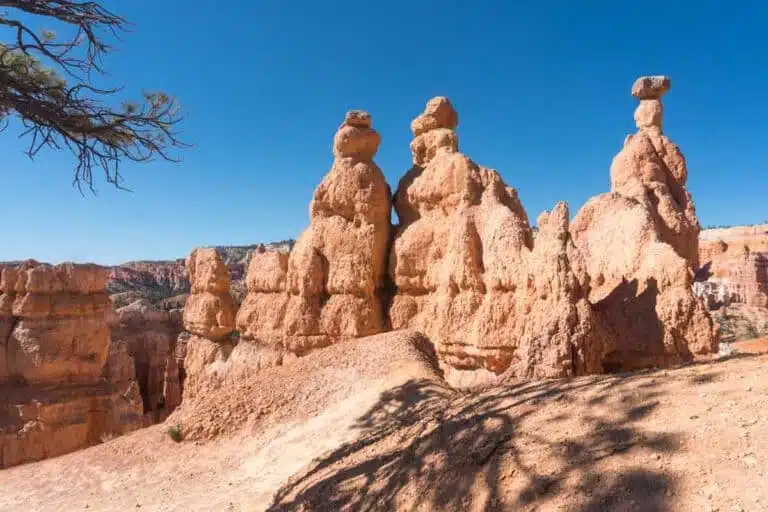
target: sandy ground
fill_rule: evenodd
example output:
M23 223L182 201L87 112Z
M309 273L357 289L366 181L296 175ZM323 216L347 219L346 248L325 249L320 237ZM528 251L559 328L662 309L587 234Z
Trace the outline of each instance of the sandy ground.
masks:
M738 355L715 362L669 370L509 385L472 393L449 390L440 379L418 371L409 376L401 371L395 379L368 381L358 375L359 387L313 414L289 416L261 430L210 441L172 442L162 424L70 455L0 471L0 510L374 510L715 511L768 511L768 355Z

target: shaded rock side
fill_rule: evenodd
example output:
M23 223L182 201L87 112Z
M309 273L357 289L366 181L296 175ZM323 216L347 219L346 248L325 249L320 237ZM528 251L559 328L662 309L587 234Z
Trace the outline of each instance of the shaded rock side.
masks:
M115 311L110 321L112 343L110 351L120 350L123 345L135 368L133 376L139 387L144 414L148 416L149 422L156 422L165 418L181 401L181 387L178 364L176 356L176 341L182 329L181 310L163 311L154 306L145 298Z
M447 98L439 97L429 100L425 112L411 123L415 137L411 144L414 166L400 181L394 201L400 223L396 228L389 260L389 274L396 289L389 310L393 329L413 328L422 331L434 343L443 365L458 378L462 370L492 377L505 372L510 376L523 378L556 377L599 372L604 340L585 298L588 290L575 275L581 271L568 257L573 251L568 229L568 208L559 202L551 213L544 212L538 220L539 232L535 242L530 224L515 190L506 186L496 171L479 166L459 151L455 128L459 119Z
M310 226L302 233L289 255L258 250L252 255L247 276L248 293L237 315L237 328L241 335L241 340L274 350L276 354L283 352L302 355L312 350L345 340L376 334L387 329L381 296L385 286L387 249L390 231L390 191L382 173L373 160L381 139L371 127L370 114L358 111L350 111L334 137L334 161L331 169L316 189L310 207Z
M570 233L582 257L591 283L589 298L607 329L612 345L603 361L606 371L627 370L652 366L663 366L691 360L695 354L716 353L718 344L712 321L703 304L692 293L693 270L698 264L698 239L699 227L690 193L686 190L687 170L681 151L662 134L661 103L660 96L669 86L669 82L653 77L649 83L662 84L657 98L642 99L635 115L638 132L627 137L622 151L614 158L611 168L611 192L592 198L578 213L571 224Z

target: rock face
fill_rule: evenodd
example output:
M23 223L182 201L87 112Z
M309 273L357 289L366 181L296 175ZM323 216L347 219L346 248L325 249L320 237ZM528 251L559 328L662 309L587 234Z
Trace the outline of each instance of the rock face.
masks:
M389 239L391 205L389 188L380 170L372 160L380 143L380 137L371 127L371 118L366 112L350 111L334 137L334 161L331 170L316 189L310 207L310 226L302 233L289 255L259 250L252 255L247 278L248 294L237 315L237 328L245 341L298 355L345 340L376 334L387 329L381 297L385 286L387 247Z
M114 312L110 321L112 344L110 348L110 355L114 350L121 351L123 346L135 367L131 378L137 382L140 391L144 413L149 423L161 421L181 403L181 381L176 353L176 340L182 330L181 311L176 310L166 311L158 309L146 300L139 300Z
M415 136L411 144L414 167L400 180L394 203L400 222L396 229L389 260L389 273L395 289L389 312L393 329L413 328L424 332L435 345L450 378L460 379L462 370L472 370L489 377L503 373L523 378L564 376L600 372L604 341L585 297L589 290L575 276L584 270L569 259L568 252L574 252L568 231L568 209L563 202L538 219L539 233L535 241L525 212L514 189L506 186L496 171L478 166L458 150L457 115L447 98L437 97L428 102L425 111L410 125Z
M106 272L103 267L68 263L52 266L30 261L16 267L3 267L0 282L1 354L0 393L9 398L0 403L0 468L28 461L57 455L93 444L105 435L118 434L137 427L135 412L140 413L140 403L134 403L136 385L127 376L130 369L115 373L127 377L118 382L105 380L103 375L110 342L107 314L110 304L105 290Z
M6 268L3 272L4 314L17 320L6 342L7 366L6 371L9 378L19 381L53 385L82 382L92 382L98 379L107 354L109 334L106 317L110 304L105 289L106 275L103 268L93 265L64 264L54 266L33 264L28 268Z
M711 309L732 304L741 304L762 308L768 308L768 225L761 225L707 230L702 232L699 252L701 267L697 272L695 289L700 296L704 297Z
M584 260L591 284L590 298L614 342L604 361L606 369L625 370L655 365L663 366L692 359L693 355L717 352L717 340L711 320L704 306L692 293L693 271L698 265L698 239L699 227L690 193L686 190L687 170L683 154L662 132L662 106L660 97L670 86L669 80L662 77L642 77L633 85L633 94L641 100L634 117L639 131L626 138L622 151L614 158L611 168L611 192L593 198L578 212L571 225L572 237Z
M215 249L211 248L200 248L193 251L187 259L186 263L191 284L190 295L186 303L183 314L183 322L186 330L194 334L213 340L221 339L231 332L234 326L234 306L229 292L230 284L228 269Z
M189 293L189 284L184 259L172 261L130 262L109 268L107 290L113 301L115 308L119 308L141 299L147 300L154 304L173 297Z

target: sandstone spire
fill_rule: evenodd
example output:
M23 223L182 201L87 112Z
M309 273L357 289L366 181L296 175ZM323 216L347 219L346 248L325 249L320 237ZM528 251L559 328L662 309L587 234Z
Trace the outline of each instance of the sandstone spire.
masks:
M669 245L694 268L698 268L698 241L699 225L692 199L686 187L688 173L685 159L678 147L662 133L662 111L661 97L670 87L671 83L668 77L640 77L633 86L631 93L641 101L635 112L635 120L639 131L635 134L627 136L622 150L614 159L611 166L611 190L645 204L658 226L661 239Z
M516 377L549 377L599 372L602 345L590 311L567 254L572 248L568 233L568 209L562 202L551 213L540 216L540 233L535 243L531 227L515 190L506 186L496 171L479 166L458 151L458 138L454 131L459 119L448 98L438 97L429 101L424 112L411 125L415 138L411 144L414 166L400 181L394 202L399 219L388 267L396 289L389 312L393 329L414 328L423 331L435 345L451 380L457 384L491 380L503 372Z
M234 308L230 292L230 279L228 269L215 248L199 248L192 251L186 261L190 284L190 295L186 303L183 313L183 320L185 329L194 334L213 340L219 340L231 333L234 327Z
M310 207L310 225L299 238L290 255L261 251L253 253L247 277L248 294L237 316L237 326L245 340L283 349L301 355L311 350L344 340L375 334L386 330L381 295L385 284L387 247L389 238L391 205L389 188L380 170L372 160L380 144L380 136L371 126L371 115L362 111L349 111L334 137L333 147L334 161L332 167L315 191Z
M711 353L718 348L711 320L702 304L694 298L692 291L693 271L698 265L698 241L699 225L690 193L686 190L687 170L685 160L678 147L662 134L662 115L661 96L671 87L668 77L640 77L633 86L631 93L641 101L634 115L639 132L627 137L623 148L611 164L611 192L591 199L575 217L571 226L571 234L582 256L591 279L590 299L611 329L614 346L604 360L607 369L630 369L690 360L694 353Z

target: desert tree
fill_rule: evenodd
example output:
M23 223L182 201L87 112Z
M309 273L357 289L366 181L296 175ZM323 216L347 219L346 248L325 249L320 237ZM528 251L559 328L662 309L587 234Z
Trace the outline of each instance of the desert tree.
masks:
M8 117L15 116L21 121L21 136L30 139L26 152L31 159L44 148L70 150L76 159L73 184L81 190L84 185L94 192L94 174L103 173L107 182L121 188L120 162L147 162L157 158L175 161L172 150L186 146L179 138L177 126L181 118L176 100L163 92L144 92L140 102L118 101L117 96L121 89L95 87L93 78L105 74L103 57L112 50L107 39L117 39L129 25L125 19L93 1L55 0L0 0L0 28L7 29L0 45L0 131L9 127ZM49 30L33 30L31 23L49 24L63 28L67 35L63 38Z

